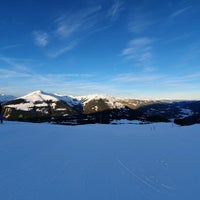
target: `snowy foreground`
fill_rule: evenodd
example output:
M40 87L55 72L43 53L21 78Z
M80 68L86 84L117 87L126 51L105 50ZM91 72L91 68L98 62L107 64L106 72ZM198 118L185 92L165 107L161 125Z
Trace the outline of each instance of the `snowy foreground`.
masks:
M0 199L3 200L190 200L200 200L200 125L196 125L185 127L181 127L171 124L164 124L164 123L141 125L137 124L103 125L67 126L63 126L48 124L38 124L11 122L6 122L0 126Z

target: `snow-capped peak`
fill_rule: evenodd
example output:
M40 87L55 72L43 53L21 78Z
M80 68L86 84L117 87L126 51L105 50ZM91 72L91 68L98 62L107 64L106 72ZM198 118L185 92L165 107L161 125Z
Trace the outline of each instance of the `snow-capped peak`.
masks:
M91 101L94 100L101 100L99 99L105 100L105 101L109 106L111 108L123 108L124 106L123 104L118 101L122 100L119 98L115 98L117 97L110 96L106 94L93 94L85 96L80 96L76 97L77 99L82 101L84 105L85 105Z
M50 101L57 101L60 99L56 98L56 96L55 95L41 91L42 90L38 90L33 92L32 92L24 96L20 97L20 99L24 99L29 102L33 102L40 101L40 102L52 100Z
M24 96L17 98L18 99L23 99L25 102L14 105L15 104L9 105L9 107L13 107L17 109L18 110L23 110L27 111L31 109L37 104L37 108L38 107L48 106L48 101L51 101L51 103L55 102L62 101L69 105L71 107L73 107L82 103L76 99L71 98L71 97L59 95L49 93L39 90L32 92Z

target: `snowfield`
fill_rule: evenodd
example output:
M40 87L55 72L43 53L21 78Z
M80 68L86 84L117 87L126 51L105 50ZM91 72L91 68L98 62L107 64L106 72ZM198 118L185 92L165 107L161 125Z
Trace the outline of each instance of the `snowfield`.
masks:
M5 200L120 200L200 200L200 125L196 125L184 127L180 127L170 123L144 124L146 125L132 124L108 125L61 126L46 123L42 124L37 124L14 122L6 122L0 126L0 199Z

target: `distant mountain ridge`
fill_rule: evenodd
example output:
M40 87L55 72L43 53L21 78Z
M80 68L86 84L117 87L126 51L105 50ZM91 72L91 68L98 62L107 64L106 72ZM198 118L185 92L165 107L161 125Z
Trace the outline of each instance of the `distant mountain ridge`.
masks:
M113 97L108 95L98 94L83 96L79 96L75 97L49 93L39 90L38 90L18 98L4 99L4 118L10 120L14 120L33 121L37 122L44 121L50 121L53 119L58 123L65 122L70 124L71 120L74 123L108 123L113 120L118 119L127 119L131 120L135 119L145 121L167 121L186 118L192 116L197 116L195 119L198 124L198 115L200 115L200 101L179 101L143 100Z
M15 99L7 102L4 105L4 117L7 119L13 120L17 120L21 114L23 120L30 121L34 121L38 119L45 121L50 119L50 117L55 116L75 115L79 114L82 107L81 102L76 99L71 98L71 97L59 95L48 93L38 90L21 97Z
M4 103L14 99L17 98L11 95L0 94L0 103Z

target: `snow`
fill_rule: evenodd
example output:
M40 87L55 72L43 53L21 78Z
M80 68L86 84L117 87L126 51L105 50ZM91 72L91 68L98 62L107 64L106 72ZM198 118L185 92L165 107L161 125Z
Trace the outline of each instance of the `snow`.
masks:
M29 102L25 103L21 103L16 105L15 104L11 105L6 106L8 107L11 108L14 108L18 110L28 111L32 109L33 109L34 105L35 107L35 102ZM43 102L38 104L37 103L37 107L47 107L48 105L49 104Z
M92 109L96 111L98 111L99 107L98 109L98 106L94 106Z
M28 111L34 107L36 103L37 107L47 107L48 105L48 101L56 102L59 101L63 101L67 103L68 105L72 107L78 105L82 103L76 99L70 98L72 97L64 96L56 94L47 93L40 90L38 90L18 98L19 99L23 99L27 102L26 103L22 103L15 105L17 104L8 105L7 107L15 108L15 109L19 110ZM56 103L54 103L51 105L55 108Z
M182 127L169 123L163 123L140 125L135 121L135 124L101 125L66 126L54 125L46 123L42 124L37 124L18 122L10 122L6 121L0 126L0 199L5 200L37 200L44 199L53 200L57 199L62 200L111 200L186 200L190 199L195 200L200 200L200 159L199 155L200 149L200 125Z
M74 99L70 97L57 94L47 93L40 90L39 90L28 94L28 95L21 97L21 98L25 99L30 102L37 102L37 101L41 102L46 101L50 101L50 100L54 102L61 100L65 102L69 105L72 106L80 104L80 102L75 99Z
M181 116L183 117L187 117L190 116L194 114L192 110L184 108L181 108L181 114L182 112Z
M24 96L20 97L20 98L24 99L29 102L37 102L37 101L39 102L51 100L53 101L57 101L57 98L56 98L52 95L39 90L37 91L35 91Z
M122 98L118 98L114 97L104 94L90 94L92 95L82 96L78 96L75 98L81 101L83 101L84 106L85 105L91 101L94 100L98 100L102 99L107 101L106 102L110 108L114 109L117 108L124 108L124 105L118 101L122 100Z

